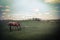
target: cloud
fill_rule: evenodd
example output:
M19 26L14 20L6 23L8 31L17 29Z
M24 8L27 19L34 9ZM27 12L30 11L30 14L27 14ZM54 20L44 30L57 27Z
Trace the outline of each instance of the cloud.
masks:
M5 9L6 13L7 12L11 11L9 9Z
M60 3L60 0L44 0L45 3Z
M9 9L11 7L8 6L6 6L4 7Z
M0 10L4 13L5 11L5 13L9 13L10 11L10 9L6 9L4 10Z
M32 11L35 12L39 12L40 11L39 8L33 8Z
M4 15L8 13L2 13Z
M0 8L2 8L4 7L0 5Z
M2 16L3 19L5 16Z

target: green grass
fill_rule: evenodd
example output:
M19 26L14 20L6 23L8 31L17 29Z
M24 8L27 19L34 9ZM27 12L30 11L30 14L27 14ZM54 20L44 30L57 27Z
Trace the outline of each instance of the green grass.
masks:
M19 39L23 40L27 39L25 40L30 40L40 38L41 39L42 37L42 39L47 35L52 35L53 34L56 27L56 23L55 22L51 23L52 22L47 22L35 21L19 21L17 22L21 23L22 30L20 31L16 31L16 30L11 32L10 33L8 28L10 27L6 25L8 24L5 24L8 22L6 21L2 23L3 27L2 25L3 37L4 35L6 39L11 40L21 40Z

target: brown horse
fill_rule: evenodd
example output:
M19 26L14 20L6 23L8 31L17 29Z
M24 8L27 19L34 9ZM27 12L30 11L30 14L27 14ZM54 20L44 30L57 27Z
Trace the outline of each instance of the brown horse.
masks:
M12 29L12 26L17 28L19 31L19 27L21 31L21 24L20 24L17 22L8 22L8 26L11 26L9 27L10 31L12 31L11 27Z

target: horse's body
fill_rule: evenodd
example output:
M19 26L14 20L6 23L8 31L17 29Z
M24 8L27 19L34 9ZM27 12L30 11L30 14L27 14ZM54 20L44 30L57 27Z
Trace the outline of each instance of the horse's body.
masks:
M15 22L8 22L8 26L10 26L9 30L10 29L11 32L11 28L12 26L17 28L19 31L19 26L21 30L21 25L19 23Z
M16 22L9 22L8 25L11 26L20 26L20 24Z

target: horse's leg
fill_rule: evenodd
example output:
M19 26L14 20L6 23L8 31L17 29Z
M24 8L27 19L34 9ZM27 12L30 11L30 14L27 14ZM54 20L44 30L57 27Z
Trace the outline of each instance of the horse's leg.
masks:
M14 30L16 30L16 27L14 25Z
M19 26L16 26L18 31L19 31Z
M11 30L11 25L10 27L10 32Z
M21 32L21 26L19 26L20 30Z
M21 32L21 25L19 25L19 28Z
M19 30L19 26L17 26L18 32Z

